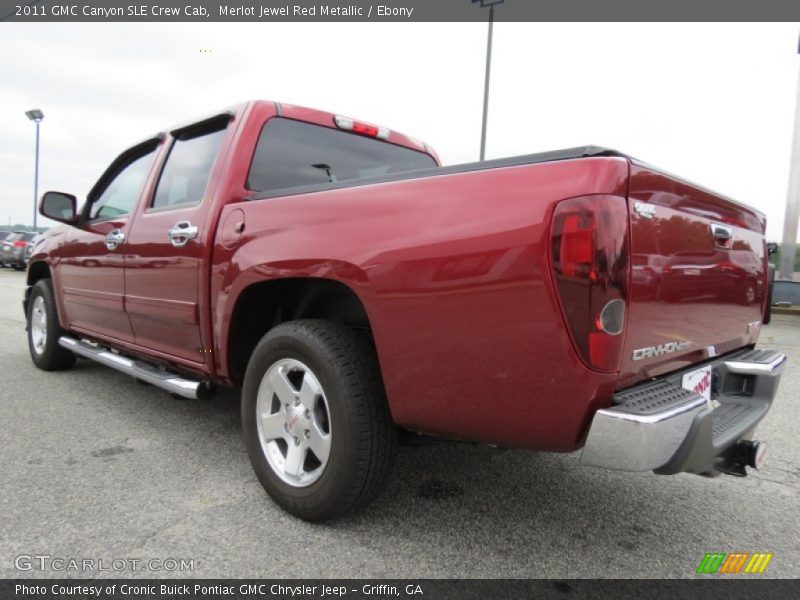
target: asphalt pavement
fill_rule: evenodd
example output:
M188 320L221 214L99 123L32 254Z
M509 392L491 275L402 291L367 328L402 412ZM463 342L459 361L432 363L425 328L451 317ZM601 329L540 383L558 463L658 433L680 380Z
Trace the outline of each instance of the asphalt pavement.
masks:
M743 479L725 476L713 480L691 475L663 476L614 472L578 466L578 454L555 455L468 445L401 447L395 468L381 496L365 511L330 524L307 524L281 511L263 491L252 472L241 437L237 394L224 393L209 401L181 401L98 364L82 359L70 370L53 374L36 370L29 359L21 303L25 274L0 270L0 577L142 576L311 578L334 577L420 578L425 577L691 577L706 552L773 552L765 577L800 577L800 437L797 432L800 391L800 318L779 315L763 330L761 341L790 355L776 403L757 433L770 447L764 469ZM55 570L54 559L94 559L94 571ZM173 571L169 559L193 561L191 571ZM150 561L159 572L130 567L128 560Z

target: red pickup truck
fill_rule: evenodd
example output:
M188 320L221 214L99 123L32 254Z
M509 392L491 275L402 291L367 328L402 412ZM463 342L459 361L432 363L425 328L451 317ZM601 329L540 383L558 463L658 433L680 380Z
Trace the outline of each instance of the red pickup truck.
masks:
M770 408L786 357L777 351L754 349L766 309L765 215L614 151L589 147L441 168L431 147L393 131L322 111L257 100L155 135L123 152L100 177L79 212L75 196L50 191L41 198L40 213L62 223L43 236L31 255L24 303L32 361L44 371L70 367L78 356L92 359L186 398L204 397L218 385L241 388L243 431L252 465L267 492L288 511L307 520L324 520L364 505L376 494L390 467L399 431L561 453L583 448L581 463L620 470L740 475L763 462L766 445L753 439L754 429Z

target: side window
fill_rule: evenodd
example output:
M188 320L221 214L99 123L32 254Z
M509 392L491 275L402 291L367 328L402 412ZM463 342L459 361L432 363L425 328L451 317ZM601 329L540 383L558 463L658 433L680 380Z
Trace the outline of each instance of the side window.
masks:
M98 219L120 217L130 213L138 200L154 159L155 149L146 154L123 164L101 193L96 198L92 203L90 208L89 219Z
M162 208L180 205L197 204L202 200L211 170L225 132L224 127L213 131L204 130L201 134L193 133L179 134L172 147L161 175L152 204L152 208Z

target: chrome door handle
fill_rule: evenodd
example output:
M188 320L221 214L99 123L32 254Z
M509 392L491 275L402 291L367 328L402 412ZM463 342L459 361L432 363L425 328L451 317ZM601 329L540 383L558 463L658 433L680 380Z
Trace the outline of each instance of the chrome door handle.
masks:
M711 223L710 227L712 235L715 239L722 240L728 240L732 239L733 235L733 231L731 227L717 223Z
M108 233L105 238L105 243L106 247L110 250L114 250L125 241L125 235L123 231L117 228Z
M710 225L711 234L714 239L714 245L716 249L729 250L730 248L730 243L733 237L733 230L731 227L717 223L712 222Z
M186 245L188 241L197 237L198 233L198 228L189 221L179 221L173 228L168 231L169 238L173 246L178 247L182 247Z

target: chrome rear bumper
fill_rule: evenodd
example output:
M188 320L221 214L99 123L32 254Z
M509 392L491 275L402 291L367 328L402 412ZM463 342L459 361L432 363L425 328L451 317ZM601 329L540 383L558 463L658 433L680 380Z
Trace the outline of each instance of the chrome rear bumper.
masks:
M724 463L731 458L733 449L740 440L749 439L755 427L767 413L777 390L780 374L786 363L786 356L773 350L745 350L617 393L612 407L597 411L593 419L581 458L581 464L625 471L652 471L669 474L685 471L710 475L725 469ZM707 402L703 396L681 387L682 375L702 366L711 366L713 376L712 403Z

